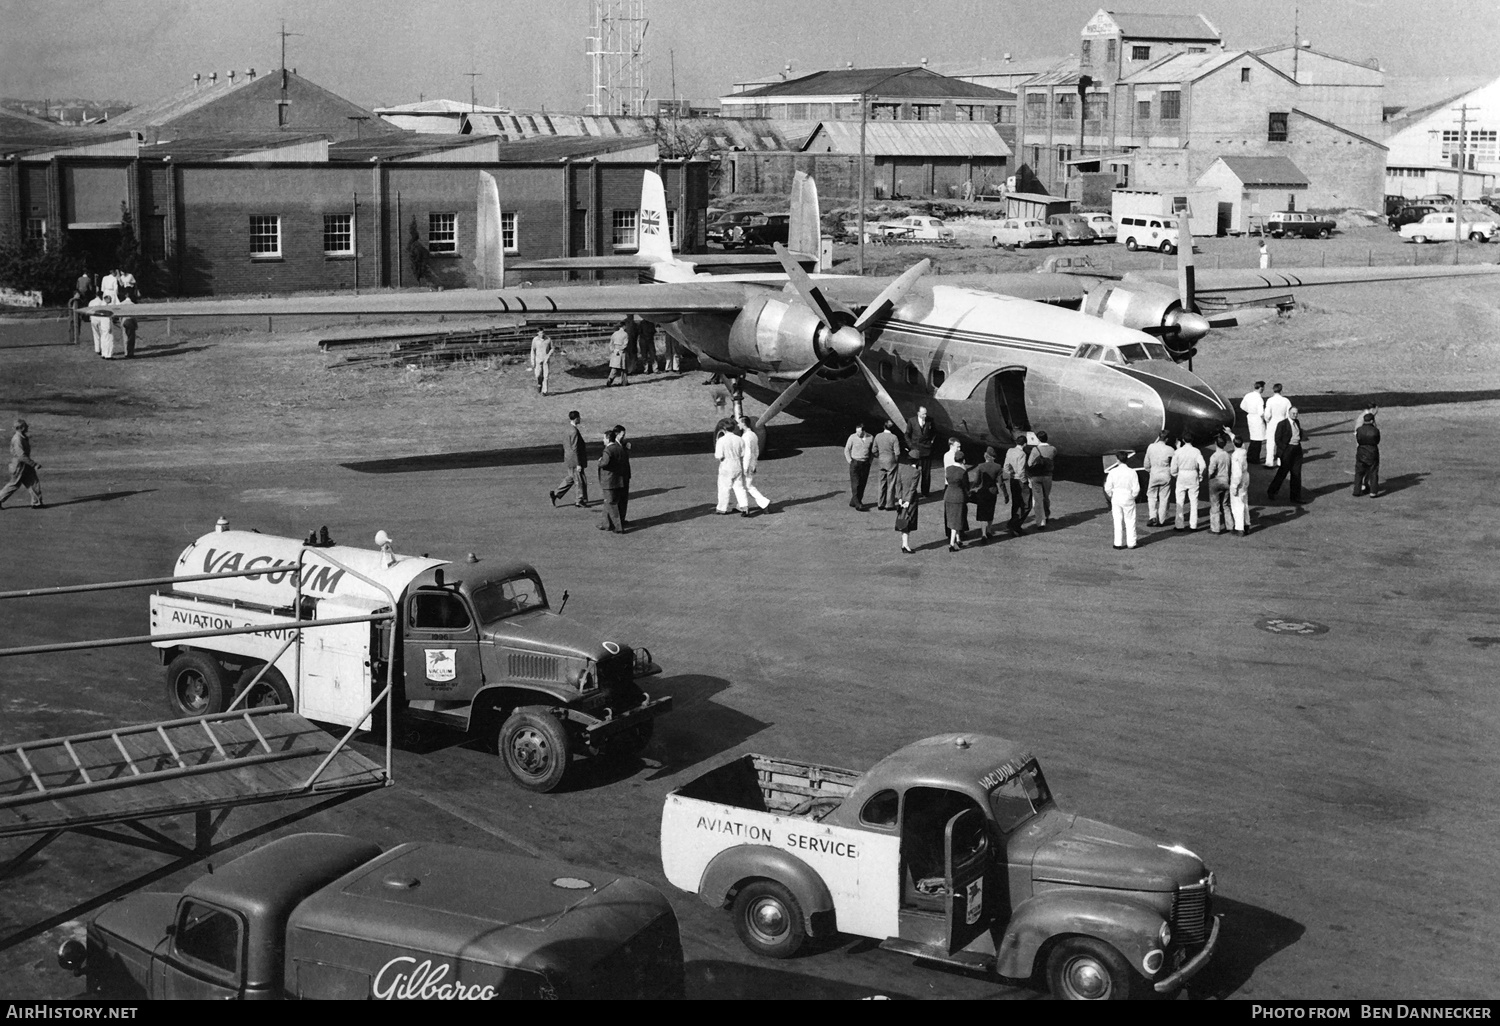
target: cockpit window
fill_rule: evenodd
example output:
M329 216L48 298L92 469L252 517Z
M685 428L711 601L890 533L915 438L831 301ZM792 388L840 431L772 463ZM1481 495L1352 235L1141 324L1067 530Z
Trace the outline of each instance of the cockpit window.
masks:
M1104 347L1102 358L1102 362L1109 363L1119 364L1125 362L1122 358L1119 350L1112 347Z
M1172 357L1167 347L1160 343L1142 343L1148 359L1154 360L1171 361Z
M1036 762L1032 760L1017 773L992 789L989 794L989 802L996 823L1000 830L1007 833L1034 815L1051 802L1050 791Z
M1148 359L1144 346L1138 343L1120 345L1119 350L1121 355L1127 363L1139 362Z
M479 619L484 623L491 623L505 618L534 610L547 608L548 604L543 587L538 578L527 573L503 580L489 582L475 589L471 596Z

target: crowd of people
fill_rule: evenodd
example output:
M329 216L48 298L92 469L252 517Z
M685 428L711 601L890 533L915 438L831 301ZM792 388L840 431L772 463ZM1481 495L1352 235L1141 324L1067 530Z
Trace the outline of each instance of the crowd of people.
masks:
M75 281L75 290L69 301L69 309L82 307L97 310L89 317L95 353L104 359L121 359L133 356L136 348L137 318L116 312L119 307L134 305L139 296L136 278L128 269L110 269L101 279L86 272Z

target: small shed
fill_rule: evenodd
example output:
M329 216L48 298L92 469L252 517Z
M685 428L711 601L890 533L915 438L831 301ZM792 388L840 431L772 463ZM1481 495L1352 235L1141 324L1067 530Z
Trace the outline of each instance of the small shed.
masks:
M1298 197L1306 193L1311 182L1290 158L1283 156L1224 156L1215 160L1196 181L1199 186L1212 188L1218 191L1217 233L1221 235L1247 233L1252 217L1264 218L1273 212L1298 209Z
M1044 220L1053 214L1070 213L1073 208L1073 201L1066 198L1037 193L1010 193L1006 198L1006 217L1012 218Z
M994 124L981 122L896 121L868 121L863 127L864 151L873 171L872 189L878 198L959 198L977 193L1007 178L1011 151ZM803 153L857 156L861 150L861 124L857 121L821 121L802 148Z

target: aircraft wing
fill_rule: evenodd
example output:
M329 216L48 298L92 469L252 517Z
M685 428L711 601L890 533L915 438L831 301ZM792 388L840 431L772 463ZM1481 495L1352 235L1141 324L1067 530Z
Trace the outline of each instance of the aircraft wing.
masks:
M656 263L633 254L574 257L546 258L527 260L507 260L506 271L606 270L649 269ZM678 254L677 261L697 267L727 266L732 267L765 267L780 271L782 266L774 253L739 253L727 252ZM817 257L793 253L794 258L804 265L816 262Z
M1028 272L1005 272L988 274L930 275L926 278L930 283L980 290L1053 305L1077 308L1088 295L1090 282L1068 274Z
M77 308L79 317L100 313L140 319L249 316L456 315L517 314L539 319L633 313L646 316L697 313L737 313L751 297L767 292L767 286L735 281L697 280L693 282L519 289L459 289L435 292L412 292L330 296L176 301Z
M1500 275L1500 264L1460 264L1459 265L1334 267L1275 269L1217 269L1195 268L1196 293L1212 295L1236 295L1259 292L1284 292L1291 289L1371 283ZM1177 271L1130 271L1123 276L1124 282L1139 281L1177 287Z

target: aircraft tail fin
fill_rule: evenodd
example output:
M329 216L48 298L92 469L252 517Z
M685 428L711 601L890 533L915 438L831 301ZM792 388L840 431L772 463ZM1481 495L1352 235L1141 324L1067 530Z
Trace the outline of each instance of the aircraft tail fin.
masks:
M793 179L790 201L789 233L787 247L792 253L807 256L816 256L820 254L822 229L819 199L815 180L805 172L797 171Z
M482 288L504 288L504 261L499 190L495 177L490 172L480 172L478 179L476 218L476 241L474 262Z
M1194 242L1191 227L1191 207L1185 206L1177 215L1179 232L1177 262L1179 299L1184 310L1190 312L1198 312L1196 297L1196 283L1194 253Z
M660 176L652 171L646 170L643 177L638 229L638 247L637 254L643 263L669 263L675 260L671 245L667 207L663 182Z

